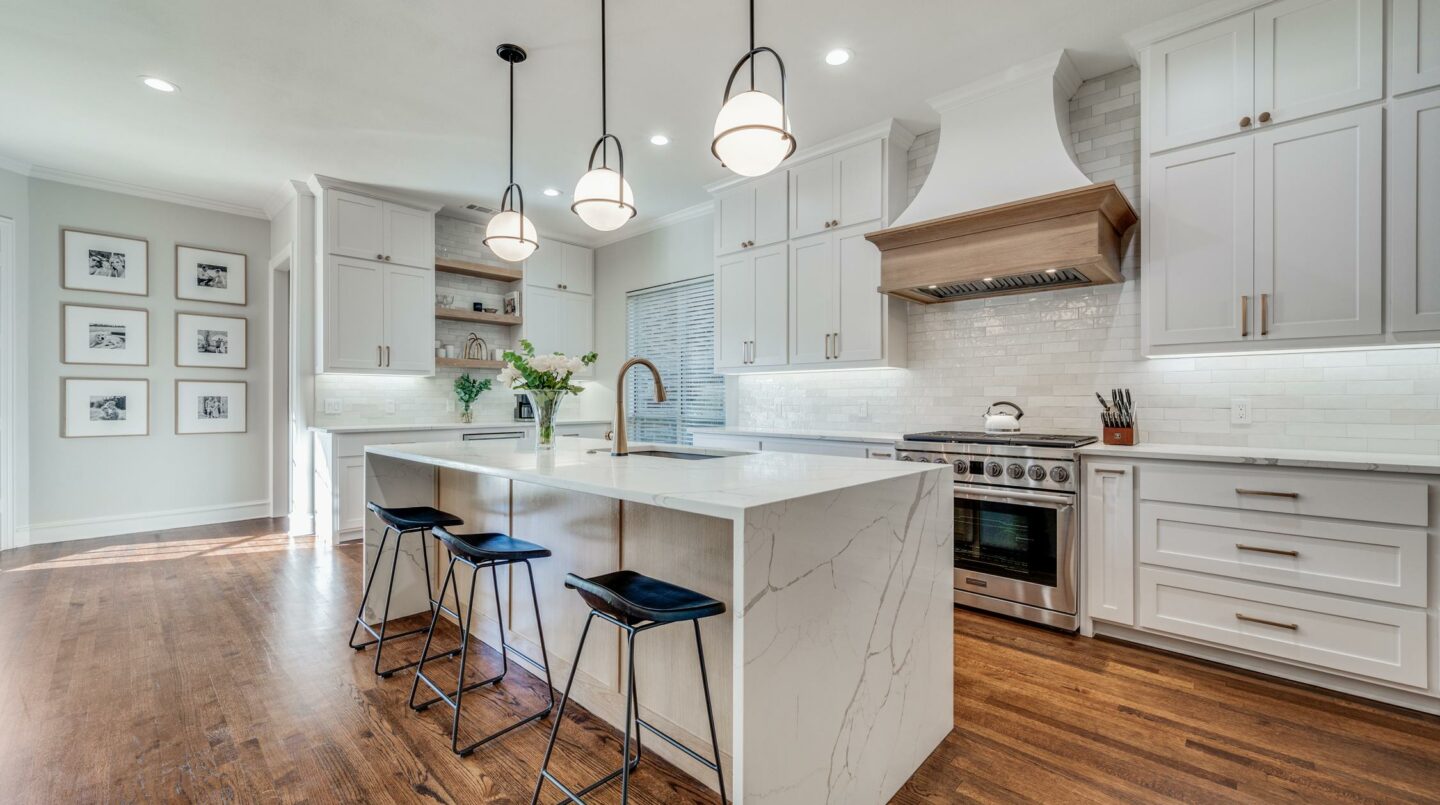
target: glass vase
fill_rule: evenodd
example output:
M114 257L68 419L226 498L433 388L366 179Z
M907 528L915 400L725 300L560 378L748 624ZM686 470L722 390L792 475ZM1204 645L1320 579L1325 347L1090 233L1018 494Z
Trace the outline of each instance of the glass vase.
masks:
M462 404L462 409L459 417L461 422L467 424L472 423L473 419L473 412L470 404Z
M526 394L530 401L536 421L537 431L535 444L537 452L546 452L554 450L556 441L555 428L558 407L567 392L559 390L526 390Z

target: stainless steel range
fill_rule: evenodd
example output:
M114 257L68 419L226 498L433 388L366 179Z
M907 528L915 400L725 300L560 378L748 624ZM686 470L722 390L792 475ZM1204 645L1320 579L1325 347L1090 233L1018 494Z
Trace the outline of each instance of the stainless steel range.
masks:
M1094 436L1070 435L939 431L906 435L896 446L898 460L950 464L954 473L955 603L1074 631L1078 626L1077 612L1079 565L1078 474L1077 448L1096 441Z

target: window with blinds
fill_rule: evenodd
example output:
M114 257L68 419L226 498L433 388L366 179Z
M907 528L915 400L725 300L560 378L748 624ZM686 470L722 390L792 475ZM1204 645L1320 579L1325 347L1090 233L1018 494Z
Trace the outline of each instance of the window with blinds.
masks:
M655 403L652 375L641 366L631 370L627 379L627 430L630 441L676 444L693 444L692 429L724 426L724 379L714 371L714 325L715 307L713 278L708 276L630 292L627 298L627 355L649 358L659 369L668 394L666 403Z

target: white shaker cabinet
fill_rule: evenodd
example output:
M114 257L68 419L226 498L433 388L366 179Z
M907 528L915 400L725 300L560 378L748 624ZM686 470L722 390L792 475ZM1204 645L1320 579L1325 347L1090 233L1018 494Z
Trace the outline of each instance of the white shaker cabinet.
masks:
M1255 291L1259 298L1252 329L1260 340L1299 339L1380 334L1382 327L1382 216L1383 132L1381 108L1369 107L1261 132L1255 136Z
M752 252L741 253L722 258L717 263L715 280L717 335L716 346L716 369L785 365L787 359L787 337L786 326L788 291L787 250L783 244Z
M790 171L790 236L797 238L836 228L877 220L883 215L883 143L879 140L872 140L798 166Z
M791 324L790 362L798 364L823 364L832 360L831 344L834 333L837 284L835 276L834 241L828 233L792 242L790 246L791 279L789 316Z
M557 241L545 241L524 263L524 278L527 286L560 290L583 294L593 294L593 276L594 254L591 249Z
M863 237L871 226L863 225L816 235L791 243L791 364L839 365L877 361L884 357L887 297L878 293L880 262L879 250Z
M1135 566L1135 509L1134 505L1135 467L1131 464L1091 461L1084 461L1084 535L1082 542L1086 555L1085 589L1090 617L1127 625L1134 624Z
M525 338L532 343L537 353L544 354L559 352L571 357L581 356L594 349L593 319L593 297L587 294L579 294L547 288L527 286L523 313ZM583 377L590 376L593 372L588 368L576 375Z
M1440 0L1392 0L1391 49L1391 92L1395 94L1407 93L1440 86Z
M788 229L788 174L783 170L725 191L716 195L716 233L715 254L722 255L755 248L759 248L782 242L790 236Z
M354 193L334 189L326 191L328 241L325 249L331 254L432 269L434 260L434 233L433 212Z
M1440 213L1440 89L1392 101L1390 109L1388 159L1390 200L1388 205L1390 314L1391 326L1396 332L1440 331L1440 223L1435 219Z
M406 266L386 265L384 271L384 326L385 344L384 367L389 371L429 374L433 367L434 320L432 315L417 322L415 314L419 311L429 312L434 300L433 272Z
M1151 47L1148 60L1149 88L1145 105L1151 151L1161 151L1241 132L1254 125L1254 23L1251 15L1243 15L1165 40Z
M422 210L384 201L382 210L384 226L384 262L433 270L435 237L433 214Z
M1256 123L1262 128L1381 99L1384 89L1384 4L1375 0L1282 0L1255 10L1255 101Z

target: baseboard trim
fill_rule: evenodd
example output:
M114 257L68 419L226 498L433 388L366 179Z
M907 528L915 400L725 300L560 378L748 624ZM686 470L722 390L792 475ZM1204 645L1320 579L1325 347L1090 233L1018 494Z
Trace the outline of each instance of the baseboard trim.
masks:
M91 518L33 524L16 531L16 547L204 525L270 517L270 503L267 499L237 503L127 515Z

